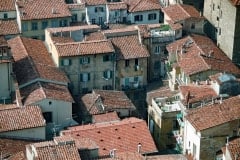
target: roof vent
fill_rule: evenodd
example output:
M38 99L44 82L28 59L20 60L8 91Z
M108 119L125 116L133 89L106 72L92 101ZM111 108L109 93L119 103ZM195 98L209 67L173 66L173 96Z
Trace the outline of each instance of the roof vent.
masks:
M138 154L139 153L141 153L141 150L142 146L140 142L137 147Z
M54 8L52 8L52 14L56 14L56 9Z

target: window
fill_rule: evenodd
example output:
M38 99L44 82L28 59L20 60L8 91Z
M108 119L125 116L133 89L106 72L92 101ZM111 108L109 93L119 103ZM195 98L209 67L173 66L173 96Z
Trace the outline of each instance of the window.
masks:
M221 35L221 28L219 28L217 29L218 35Z
M125 60L125 67L128 67L129 65L129 60Z
M195 24L193 22L191 25L191 29L195 29Z
M156 13L151 13L153 14L148 14L148 20L156 20Z
M80 75L80 80L81 82L85 82L90 81L90 73L83 73L81 74Z
M161 50L161 47L159 46L155 46L155 50L154 53L156 54L160 54Z
M92 24L96 24L96 19L93 18L92 20Z
M177 120L174 120L172 121L173 125L173 130L178 130L179 129L179 125Z
M161 65L160 61L155 61L154 64L154 70L159 70Z
M219 17L217 16L216 20L219 21Z
M72 22L77 22L77 14L73 14L71 18L72 20Z
M137 59L135 59L135 65L139 65L139 60Z
M195 144L193 142L193 155L195 158L196 154L196 148L197 148Z
M105 79L109 79L112 78L113 74L114 73L110 70L105 71L103 72L103 76Z
M38 23L36 22L32 22L32 30L38 30Z
M134 21L142 21L143 20L143 16L141 15L137 15L134 17Z
M22 31L28 31L28 23L22 23Z
M215 10L215 4L213 2L212 6L212 10Z
M90 62L90 57L84 57L80 58L80 64L89 64Z
M52 119L52 112L45 112L44 111L43 116L46 121L46 123L52 123L53 122Z
M58 21L56 20L52 20L51 22L51 26L54 27L58 27Z
M71 60L69 59L63 59L61 62L62 66L70 66L71 64Z
M8 14L6 13L4 13L4 19L7 19L8 18Z
M134 78L134 82L138 82L139 81L139 77L137 76L135 77Z
M112 56L110 55L104 55L103 58L103 62L110 61L112 60Z
M104 10L104 8L102 7L95 7L95 12L103 12Z
M62 27L68 26L67 25L67 20L60 20L59 22L59 26Z
M43 21L42 24L42 29L46 29L48 26L48 21Z
M125 78L125 85L128 86L129 86L129 78Z

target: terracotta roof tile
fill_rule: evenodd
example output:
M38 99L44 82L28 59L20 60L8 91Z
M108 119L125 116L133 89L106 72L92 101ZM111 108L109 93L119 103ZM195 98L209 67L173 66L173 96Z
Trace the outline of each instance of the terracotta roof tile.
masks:
M0 20L0 35L13 35L18 34L20 33L18 28L17 21L15 20Z
M103 114L93 115L92 118L92 122L95 123L102 123L116 121L120 121L120 119L115 111L114 112L110 112Z
M240 113L240 105L239 107L240 101L240 96L236 96L225 100L220 104L221 103L217 103L212 105L199 108L189 111L188 116L187 114L186 118L192 125L197 131L199 131L214 127L234 120L239 119Z
M8 160L27 160L27 159L23 151L22 151L20 152L19 152L9 157Z
M144 160L144 156L137 152L132 152L126 151L128 152L123 152L119 153L116 149L115 153L116 152L114 156L115 157L101 158L104 160Z
M8 46L7 40L6 40L4 36L0 35L0 47L7 46Z
M96 142L99 147L99 156L104 156L109 155L110 150L116 149L118 153L127 151L132 152L137 152L138 145L141 144L141 153L150 153L157 152L157 149L155 145L152 137L149 131L145 121L140 119L134 118L128 118L130 119L125 119L119 122L114 122L107 124L100 124L102 123L97 124L78 126L74 127L70 127L69 130L62 131L62 135L70 135L76 139L80 138L78 137L89 138Z
M109 10L123 10L127 9L127 4L123 2L110 2L112 3L107 3L107 7L108 5Z
M93 115L95 114L99 114L104 113L107 111L112 111L116 109L129 109L134 110L136 109L134 105L131 101L125 94L123 91L119 91L103 90L93 90L92 94L87 94L85 95L81 98L82 108L83 111L86 111ZM97 105L97 104L101 104L102 105Z
M199 85L191 84L189 85L185 85L179 86L179 89L184 98L183 101L184 104L187 105L187 102L186 95L189 94L189 98L188 102L191 103L200 102L200 101L208 99L208 100L214 98L212 97L217 97L217 93L212 89L210 85Z
M74 101L67 87L67 86L50 83L42 82L36 82L20 89L21 95L23 98L23 103L26 105L33 104L44 99L50 99L69 102L74 102Z
M20 37L18 35L18 37L11 39L8 41L9 45L11 48L11 52L13 53L13 57L15 61L14 68L19 84L21 85L39 78L47 80L54 81L62 83L68 83L69 81L64 72L59 69L55 67L55 65L42 41L33 39Z
M52 140L54 141L35 143L26 146L30 151L35 152L35 156L37 156L33 159L40 160L48 160L52 159L65 160L80 160L80 157L74 141L69 140L63 141L58 141Z
M209 70L224 72L230 73L238 75L240 74L240 71L231 61L208 37L200 35L192 35L187 37L186 37L176 41L172 43L167 46L167 50L171 53L176 53L177 50L178 54L178 63L181 69L183 70L185 74L190 75L191 75ZM181 49L183 53L182 55L181 53Z
M228 146L227 147L228 150L230 154L231 158L232 159L236 160L240 160L240 138L236 138L236 139L230 141Z
M14 2L14 0L1 0L0 3L0 12L9 11L15 11L16 10Z
M85 9L85 4L77 4L73 3L75 4L67 4L69 9Z
M114 52L114 49L110 41L106 40L96 40L98 41L93 41L77 42L60 44L56 44L56 47L58 51L59 56L63 57L68 56L73 56L88 55L101 54L106 53L110 53Z
M97 25L83 25L81 26L75 26L63 27L51 28L47 28L46 30L51 33L55 33L62 32L71 31L86 30L95 30L93 29L98 30L101 28Z
M94 5L103 5L107 3L107 0L83 0L84 4L85 2L87 6L88 4L89 6Z
M234 5L239 6L240 4L240 0L230 0Z
M187 160L187 159L184 155L180 154L170 154L166 155L161 155L147 156L147 160Z
M118 59L127 59L142 58L149 57L149 53L145 46L139 42L139 40L138 35L134 35L130 36L124 36L112 38L111 40L113 44L117 49L116 51L120 54L118 54ZM129 45L130 44L132 45Z
M163 8L164 15L165 14L172 20L170 21L176 22L190 18L202 18L199 13L193 6L189 5L185 5L175 4L176 5L171 5L167 7Z
M154 0L130 0L132 1L127 0L123 0L123 2L125 2L128 6L129 4L129 12L139 12L144 11L157 10L161 10L161 6L159 2L160 1Z
M11 109L15 109L19 107L18 106L14 104L0 104L0 111L3 110Z
M86 35L85 41L91 41L98 40L102 40L106 39L106 38L102 32L94 32L92 33L88 33L90 34Z
M69 12L68 6L65 2L64 0L50 0L52 1L44 0L36 0L38 1L32 0L18 0L17 2L20 12L24 13L20 15L21 20L25 20L44 19L58 18L65 17L70 17L71 15L70 10Z
M42 115L41 109L37 106L25 106L27 107L18 108L3 110L0 111L0 132L5 132L9 131L20 130L29 128L42 127L46 125L45 122L45 120Z
M75 41L70 37L62 37L56 36L52 36L51 38L54 43L70 43Z
M10 160L24 160L26 159L22 159L14 158L20 155L22 157L21 155L23 154L25 158L26 158L24 154L26 149L25 146L31 143L33 143L33 141L19 140L8 139L4 138L0 138L0 146L2 154L3 159L6 156L10 156L9 159Z

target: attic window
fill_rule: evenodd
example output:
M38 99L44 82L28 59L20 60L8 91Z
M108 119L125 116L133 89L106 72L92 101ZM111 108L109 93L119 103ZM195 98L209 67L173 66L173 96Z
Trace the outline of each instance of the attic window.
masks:
M116 131L118 131L117 127L115 130Z
M134 126L132 126L132 128L137 128Z
M100 134L101 132L100 131L96 132Z
M118 139L121 139L121 137L118 137Z
M78 136L80 136L80 134L75 135Z
M101 139L99 140L102 142L105 140Z

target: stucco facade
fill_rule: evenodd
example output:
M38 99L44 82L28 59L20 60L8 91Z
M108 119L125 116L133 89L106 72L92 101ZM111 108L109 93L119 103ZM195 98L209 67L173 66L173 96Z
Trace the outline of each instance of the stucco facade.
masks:
M153 10L149 11L135 12L130 12L128 15L127 19L129 23L136 24L155 24L160 22L160 10Z
M5 11L0 11L0 20L13 19L17 18L16 17L16 11L9 11L3 12Z
M214 0L216 1L205 0L204 5L204 17L208 20L210 24L206 24L205 27L205 32L213 39L217 41L217 44L219 48L223 50L223 51L234 63L239 64L240 62L240 46L238 45L240 42L240 37L239 39L240 31L240 10L238 6L234 6L229 0Z
M86 18L87 24L97 24L101 25L105 23L103 22L107 22L106 6L106 4L102 4L104 5L96 5L98 6L92 5L86 5Z

